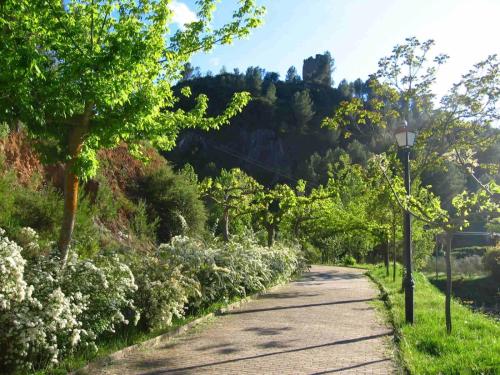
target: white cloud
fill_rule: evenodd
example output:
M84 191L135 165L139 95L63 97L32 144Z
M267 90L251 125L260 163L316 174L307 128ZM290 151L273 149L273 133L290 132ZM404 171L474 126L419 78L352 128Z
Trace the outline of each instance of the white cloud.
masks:
M198 20L197 15L184 3L176 0L172 0L169 5L170 10L173 12L172 18L172 22L179 25L182 28L186 24L197 21Z

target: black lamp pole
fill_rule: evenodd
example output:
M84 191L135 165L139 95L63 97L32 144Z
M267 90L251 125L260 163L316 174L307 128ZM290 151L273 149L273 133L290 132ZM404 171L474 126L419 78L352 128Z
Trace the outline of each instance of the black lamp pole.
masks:
M405 210L404 213L404 260L405 272L404 276L405 302L405 314L406 322L413 325L414 319L414 280L412 274L412 256L411 233L411 216L409 210ZM401 150L401 157L404 167L404 176L406 192L409 197L410 194L410 168L409 164L410 160L410 147L406 147Z

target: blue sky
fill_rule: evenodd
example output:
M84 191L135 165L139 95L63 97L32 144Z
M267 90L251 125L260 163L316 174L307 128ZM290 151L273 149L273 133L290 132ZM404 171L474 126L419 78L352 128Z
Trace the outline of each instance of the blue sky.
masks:
M293 64L300 72L304 58L329 50L336 61L336 70L333 77L337 84L342 78L353 80L359 77L364 79L376 70L379 58L389 55L393 45L403 42L406 37L415 36L421 40L431 38L437 42L434 51L448 54L451 58L439 73L435 91L441 94L475 63L494 53L500 53L500 0L301 0L256 0L267 8L264 24L246 40L237 41L231 46L218 47L208 55L196 55L191 62L205 71L219 72L223 65L230 71L235 67L243 71L249 66L257 66L280 73L283 78L288 68ZM176 10L177 22L190 19L196 9L194 0L177 0L172 3ZM218 6L216 23L229 18L236 0L222 0Z

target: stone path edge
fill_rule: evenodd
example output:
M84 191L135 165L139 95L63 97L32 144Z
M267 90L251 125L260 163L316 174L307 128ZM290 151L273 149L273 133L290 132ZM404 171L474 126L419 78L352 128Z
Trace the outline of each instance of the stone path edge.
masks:
M181 335L191 329L207 321L212 318L222 315L241 306L246 303L256 299L274 291L280 288L296 278L296 276L289 280L282 282L262 291L243 298L238 301L229 304L218 309L213 312L207 314L158 336L152 338L142 342L129 346L110 354L96 360L92 361L83 367L68 373L71 375L82 375L91 374L92 370L100 368L112 362L123 358L128 354L136 350L140 350L157 347L161 344L169 341Z

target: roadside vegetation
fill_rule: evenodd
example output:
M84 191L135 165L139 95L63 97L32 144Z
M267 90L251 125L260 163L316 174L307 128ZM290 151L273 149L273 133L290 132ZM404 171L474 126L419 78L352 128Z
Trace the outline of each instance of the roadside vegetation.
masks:
M500 320L500 250L496 247L480 247L458 248L453 251L451 261L453 272L452 280L453 284L453 294L462 304L466 305L475 310L486 313ZM446 286L446 279L445 274L446 268L443 257L438 254L438 258L432 257L422 271L423 271L428 278L430 282L442 291L444 291Z
M163 331L223 304L285 281L314 263L365 267L383 261L386 269L377 268L371 273L387 290L406 368L416 373L495 373L499 366L498 323L451 300L454 271L467 277L485 276L498 283L500 259L498 247L500 176L500 138L498 104L500 96L500 62L494 54L477 63L440 99L432 92L437 70L449 57L432 52L434 41L408 38L379 61L379 69L365 81L343 82L333 88L334 58L328 53L308 59L311 70L303 80L292 66L283 82L276 73L257 68L203 77L188 63L193 55L246 36L263 21L264 9L253 0L237 1L229 19L213 24L217 0L197 0L197 20L179 27L173 23L169 1L5 0L0 3L0 67L0 123L0 367L8 373L67 371L82 362ZM446 277L445 298L421 274L417 274L417 323L412 327L403 325L399 270L389 268L402 260L402 212L412 214L413 265L418 272L426 267L437 247L444 248ZM407 194L393 133L406 120L418 135L411 154L411 194ZM469 228L488 233L485 251L465 250L453 258L454 234ZM244 154L244 150L275 160L275 165ZM475 293L479 305L487 305L493 297ZM227 147L239 133L243 134L235 150Z
M402 365L413 374L498 374L500 359L500 325L492 318L482 313L474 312L453 299L452 304L454 327L453 333L447 336L445 328L445 316L443 308L445 298L444 294L431 284L427 278L421 273L415 273L415 321L414 325L405 324L404 301L404 294L401 287L401 277L402 269L398 267L396 281L386 276L385 269L380 266L368 272L371 276L381 287L389 321L394 327Z

